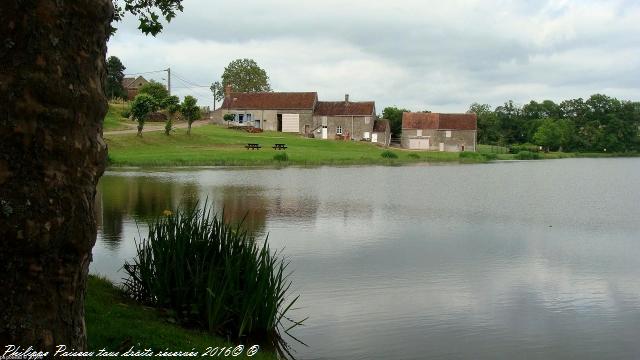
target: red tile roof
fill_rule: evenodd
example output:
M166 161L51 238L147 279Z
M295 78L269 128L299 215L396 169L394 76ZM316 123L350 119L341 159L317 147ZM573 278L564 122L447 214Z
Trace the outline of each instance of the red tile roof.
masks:
M313 110L317 99L317 92L269 92L251 93L233 92L225 98L221 107L229 109L246 109L269 110L287 109L308 110Z
M412 113L404 112L402 120L402 129L409 129L454 130L477 130L477 114L452 114L430 113Z
M347 102L343 101L333 102L326 102L322 101L317 103L314 113L317 116L373 116L375 112L375 102Z

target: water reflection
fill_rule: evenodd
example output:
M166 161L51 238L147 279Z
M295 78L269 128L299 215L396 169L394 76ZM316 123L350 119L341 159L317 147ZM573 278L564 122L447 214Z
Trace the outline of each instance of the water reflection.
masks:
M295 318L311 317L295 334L310 346L293 346L298 359L325 359L524 358L640 358L640 294L638 256L640 252L640 159L573 159L557 161L504 163L462 166L375 167L262 170L209 170L164 172L108 173L101 182L97 204L100 228L91 269L119 281L118 267L133 254L133 238L139 234L135 223L185 201L212 201L230 222L244 219L251 231L261 235L269 233L272 249L285 249L293 270L294 293L303 294Z

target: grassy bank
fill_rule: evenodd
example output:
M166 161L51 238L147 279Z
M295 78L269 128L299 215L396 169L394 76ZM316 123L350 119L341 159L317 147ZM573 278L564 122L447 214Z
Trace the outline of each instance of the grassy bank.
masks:
M177 129L170 137L158 131L144 133L142 139L134 134L110 135L106 137L109 148L110 166L174 166L211 165L222 166L309 165L399 164L425 162L460 161L459 153L409 151L397 149L391 149L397 158L383 157L384 148L365 142L326 141L304 138L299 135L268 131L263 133L252 134L215 125L208 125L192 129L192 135L187 137L185 129ZM288 161L277 160L273 157L284 152L271 149L275 143L285 143L288 148L286 152ZM248 143L258 143L263 147L259 150L247 150L244 146ZM487 158L479 157L474 159L465 159L464 162L484 162Z
M135 123L126 118L121 117L122 112L128 105L124 103L110 103L109 106L108 112L105 117L103 127L103 131L111 131L131 129L135 128Z
M133 346L138 350L150 348L156 351L192 351L196 351L201 354L209 347L234 347L239 344L228 343L222 339L203 332L185 329L169 322L169 316L157 310L139 305L124 296L121 290L108 281L91 275L88 281L85 316L87 326L88 344L90 351L97 351L104 348L110 351L125 352ZM261 350L251 359L276 359L274 354ZM254 344L242 344L248 347ZM237 358L249 358L240 356Z

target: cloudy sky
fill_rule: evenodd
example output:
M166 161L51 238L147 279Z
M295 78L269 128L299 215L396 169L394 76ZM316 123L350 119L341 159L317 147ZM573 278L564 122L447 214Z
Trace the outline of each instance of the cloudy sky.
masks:
M640 100L640 0L452 0L442 1L420 0L326 0L315 2L296 0L184 0L184 10L156 38L141 35L137 29L137 20L130 16L118 25L119 31L109 42L109 55L118 56L127 68L127 74L148 72L171 67L173 93L182 96L192 93L204 105L214 105L208 85L219 79L227 64L237 58L252 58L267 71L274 91L317 91L321 100L341 100L347 92L353 100L375 100L378 113L386 106L394 105L416 110L465 112L473 101L497 106L509 99L521 104L534 100L552 99L556 101L602 93L628 100ZM143 76L165 82L166 74L156 73Z

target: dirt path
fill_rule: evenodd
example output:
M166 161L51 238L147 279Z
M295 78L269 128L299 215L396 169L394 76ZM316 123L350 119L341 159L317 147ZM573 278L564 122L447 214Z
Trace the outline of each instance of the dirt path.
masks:
M103 136L125 134L137 134L137 128L133 124L134 127L130 129L119 130L107 131L103 132ZM164 124L155 124L151 125L146 125L143 130L143 133L147 132L156 131L164 131ZM201 126L209 124L209 120L197 120L192 123L192 128ZM188 127L188 124L185 122L176 123L173 127L183 129Z

